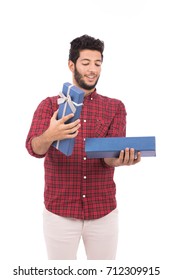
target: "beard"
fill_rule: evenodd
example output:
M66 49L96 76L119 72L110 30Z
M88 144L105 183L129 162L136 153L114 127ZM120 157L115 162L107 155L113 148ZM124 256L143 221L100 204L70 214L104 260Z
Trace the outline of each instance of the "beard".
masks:
M82 78L82 76L78 71L75 65L74 76L74 77L79 87L84 89L86 90L90 90L94 89L99 79L99 76L98 78L94 84L93 85L89 85L86 83L85 82Z

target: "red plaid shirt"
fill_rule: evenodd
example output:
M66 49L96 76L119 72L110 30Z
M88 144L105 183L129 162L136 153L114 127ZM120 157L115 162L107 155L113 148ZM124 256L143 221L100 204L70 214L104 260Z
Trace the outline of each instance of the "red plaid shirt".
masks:
M81 126L78 135L75 140L75 146L72 155L68 157L64 155L52 146L49 149L46 155L40 156L34 153L31 146L31 139L42 134L48 127L54 111L58 109L57 100L57 96L47 98L40 103L34 114L31 126L26 141L26 148L31 155L37 157L44 157L45 179L44 198L45 206L49 211L61 216L77 218L78 219L94 219L102 217L116 208L116 186L114 180L114 168L106 165L103 159L87 159L85 151L85 139L89 137L121 137L125 136L126 130L126 111L123 103L119 100L100 95L95 91L84 98L84 103L81 114Z

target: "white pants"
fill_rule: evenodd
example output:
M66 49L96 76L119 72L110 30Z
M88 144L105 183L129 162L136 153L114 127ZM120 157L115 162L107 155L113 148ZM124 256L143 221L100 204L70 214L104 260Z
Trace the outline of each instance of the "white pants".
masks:
M80 238L82 237L88 261L89 260L114 260L116 255L117 244L118 238L118 210L116 209L107 215L101 218L92 220L82 220L71 218L62 217L54 214L45 209L44 208L43 217L43 226L45 241L47 249L48 259L51 260L76 260L77 252L79 244Z

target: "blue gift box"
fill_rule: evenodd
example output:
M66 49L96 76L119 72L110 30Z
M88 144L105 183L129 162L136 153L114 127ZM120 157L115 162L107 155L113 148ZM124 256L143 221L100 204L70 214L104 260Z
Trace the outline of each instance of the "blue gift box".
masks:
M155 136L150 136L148 137L119 137L97 138L87 138L85 144L85 151L88 158L108 158L119 157L120 152L121 150L125 150L125 148L134 148L136 152L140 151L141 152L141 156L146 157L151 157L156 156L155 140Z
M73 122L79 118L82 108L84 96L84 91L83 91L77 87L67 82L63 84L63 87L62 92L59 93L58 103L59 105L57 117L57 119L61 119L62 117L67 115L71 113L74 113L74 117L73 117L65 123L69 123ZM75 142L75 138L71 138L73 139L66 139L58 141L54 141L52 144L53 146L67 156L69 156L72 154Z

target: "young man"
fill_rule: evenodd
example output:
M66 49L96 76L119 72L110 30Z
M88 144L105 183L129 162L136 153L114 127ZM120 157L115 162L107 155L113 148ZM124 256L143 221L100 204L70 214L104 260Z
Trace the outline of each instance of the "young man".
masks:
M54 260L76 259L79 242L82 236L88 260L98 260L115 259L118 233L118 217L116 199L116 186L114 180L114 169L119 166L126 165L134 165L140 161L140 152L135 158L134 149L126 149L120 153L119 158L87 159L85 152L85 139L88 137L121 137L125 136L126 126L126 111L123 103L119 100L100 95L96 92L96 85L100 76L103 59L104 42L87 35L84 35L73 40L70 48L68 65L72 75L73 84L82 89L85 93L84 103L81 114L80 121L79 119L69 124L65 124L74 114L70 114L56 121L58 105L57 104L57 96L47 98L41 102L35 111L30 129L26 142L26 148L31 155L37 157L45 157L44 165L45 171L45 182L44 197L45 207L43 215L43 222L45 241L49 259ZM74 150L72 155L67 157L51 145L53 141L76 137Z

